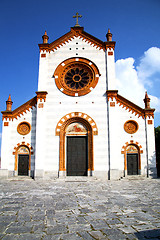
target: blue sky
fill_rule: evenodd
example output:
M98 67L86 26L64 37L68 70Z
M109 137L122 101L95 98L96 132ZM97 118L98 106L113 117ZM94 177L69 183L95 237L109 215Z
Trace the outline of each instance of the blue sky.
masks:
M38 68L39 54L38 43L42 43L42 36L46 30L49 37L49 42L53 41L69 31L71 27L75 25L75 21L72 17L77 11L84 16L78 21L85 31L106 42L106 34L109 27L113 35L113 40L116 41L115 55L117 76L117 85L120 94L131 100L142 98L136 102L143 107L143 99L145 90L147 90L149 95L153 96L151 99L151 106L156 107L155 120L155 126L160 125L160 68L160 33L159 29L160 23L160 0L104 0L94 1L87 0L76 1L70 0L66 1L42 0L0 0L0 42L1 46L0 57L0 80L1 84L0 107L0 111L5 110L8 95L11 94L14 109L21 105L34 96L37 90L38 76ZM0 135L2 131L2 122L0 117ZM132 76L125 79L127 75Z

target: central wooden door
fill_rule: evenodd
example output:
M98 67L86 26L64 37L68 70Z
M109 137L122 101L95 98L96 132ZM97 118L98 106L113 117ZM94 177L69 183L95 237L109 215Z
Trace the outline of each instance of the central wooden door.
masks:
M18 157L18 175L21 175L28 176L29 164L29 155L27 154L19 154Z
M129 154L128 152L127 157L127 174L130 175L138 175L138 155L137 153L133 154Z
M87 144L87 137L85 136L68 136L67 139L67 176L87 176L88 164Z

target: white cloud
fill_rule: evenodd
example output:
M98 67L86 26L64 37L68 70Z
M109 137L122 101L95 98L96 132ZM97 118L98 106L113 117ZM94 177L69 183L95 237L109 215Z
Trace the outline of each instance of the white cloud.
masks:
M143 84L141 83L140 82L138 78L137 72L134 66L134 62L135 62L133 58L125 58L127 59L123 59L117 60L116 65L116 73L117 89L119 90L119 94L134 102L134 103L139 105L144 108L144 104L143 100L145 95L145 91L146 91Z
M156 112L160 113L160 98L159 98L155 96L149 95L149 96L151 100L151 107L155 108L156 110Z
M144 55L141 57L139 66L137 66L137 71L139 80L150 87L154 87L153 86L155 79L155 74L160 74L160 48L154 47L153 47L144 52Z
M134 64L135 62L136 61L132 58L121 59L116 61L116 69L117 89L119 90L119 94L134 102L136 104L144 108L144 103L143 101L145 94L146 89L152 87L156 87L157 76L159 76L159 80L160 78L160 49L155 47L151 47L153 48L148 49L140 59L140 63L136 68ZM151 99L151 107L156 109L157 112L160 112L160 98L150 95L149 96ZM148 93L149 95L149 90Z

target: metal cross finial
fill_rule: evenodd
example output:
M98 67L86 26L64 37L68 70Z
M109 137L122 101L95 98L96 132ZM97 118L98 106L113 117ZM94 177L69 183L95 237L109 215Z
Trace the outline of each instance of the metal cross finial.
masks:
M79 15L78 11L75 16L72 17L75 18L76 18L76 25L73 27L80 27L80 25L78 23L78 18L81 18L82 16L83 15Z

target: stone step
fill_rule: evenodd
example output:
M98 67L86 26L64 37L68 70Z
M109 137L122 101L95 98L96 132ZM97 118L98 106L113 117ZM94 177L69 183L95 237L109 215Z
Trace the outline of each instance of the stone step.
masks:
M125 179L128 180L145 180L146 178L146 176L138 175L129 175L123 178L124 181Z
M93 176L90 177L86 176L81 177L83 176L67 176L65 177L61 177L56 180L60 181L62 181L60 180L67 182L81 182L96 181L97 179L97 178Z
M27 176L17 176L13 177L9 177L8 180L13 181L26 181L31 180L29 181L33 180L31 177Z

